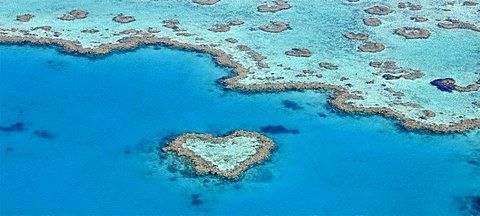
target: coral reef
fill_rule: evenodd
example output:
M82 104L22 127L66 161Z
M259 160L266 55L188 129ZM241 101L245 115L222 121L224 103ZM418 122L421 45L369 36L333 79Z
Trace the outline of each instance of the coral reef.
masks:
M178 26L180 23L180 21L175 19L170 19L172 20L163 20L162 22L164 27L169 28L174 30L178 30L179 27Z
M457 85L455 80L452 78L444 78L440 79L436 79L430 82L433 86L436 86L439 90L447 92L454 92L452 91L464 92L477 91L479 88L478 84L470 84L465 87Z
M264 25L259 27L260 30L267 32L276 33L284 31L288 29L289 29L289 25L287 23L283 22L281 22L271 21L271 25Z
M453 19L449 18L442 22L438 23L438 26L442 28L449 29L467 29L475 31L480 32L480 26L478 26L474 24Z
M259 53L255 51L249 47L245 45L238 45L237 47L239 50L247 52L252 58L256 63L256 65L260 68L268 68L269 66L262 61L267 58L263 56Z
M195 171L199 174L209 174L216 175L230 179L238 179L241 174L252 165L263 161L270 158L271 152L275 145L272 140L258 133L239 130L222 137L215 137L209 134L186 133L177 137L166 146L162 148L163 153L171 151L180 156L184 156L193 163Z
M95 29L85 29L80 31L83 33L96 33L100 31L96 29Z
M358 49L363 52L380 52L384 50L385 48L384 44L377 42L373 42L369 41L359 46Z
M230 43L236 43L239 41L237 39L233 38L228 38L224 40Z
M23 22L27 22L31 20L34 16L35 15L29 14L25 14L21 15L18 15L16 18L17 21Z
M280 0L275 0L274 3L274 5L262 5L258 6L257 10L260 12L277 12L281 10L285 10L291 8L290 3L289 5L286 1Z
M310 50L306 48L292 48L294 49L285 52L285 54L289 56L302 57L310 57L312 55Z
M212 5L217 3L221 0L193 0L193 2L201 5Z
M385 6L384 6L378 5L380 6L376 6L366 9L365 8L365 12L370 13L368 14L381 15L386 15L392 12L393 12L389 7Z
M380 19L376 18L365 18L367 19L363 19L363 23L368 26L380 26L382 23Z
M226 24L215 24L213 27L208 29L209 31L218 32L226 32L230 30L230 26Z
M398 4L398 8L402 9L409 8L409 10L416 11L420 10L424 7L422 5L418 4L414 4L410 2L401 2Z
M320 62L319 65L322 68L329 70L337 70L338 68L338 66L327 62Z
M401 36L405 37L407 39L426 39L430 37L430 33L427 29L416 27L405 27L401 28L398 28L394 30L394 33Z
M465 1L461 4L464 6L475 6L479 5L479 3L472 1Z
M245 22L241 20L233 20L229 22L229 25L232 26L243 25Z
M212 55L218 64L233 68L234 76L219 80L219 83L226 85L226 89L235 89L252 92L263 91L307 90L305 89L320 90L329 90L334 92L334 95L329 102L332 106L346 112L380 114L384 116L398 119L406 128L416 130L428 130L434 132L458 132L468 130L476 127L480 125L480 118L472 119L466 119L450 124L425 124L415 119L409 118L397 111L388 108L366 107L357 107L347 102L353 96L342 86L320 83L293 83L263 84L251 84L247 85L239 83L238 80L244 79L247 75L249 70L244 67L239 63L233 60L231 56L220 50L205 46L183 43L167 38L139 37L126 38L117 44L104 44L95 49L89 48L84 48L76 41L71 41L59 39L45 38L37 38L21 36L17 37L13 36L4 36L0 35L0 43L23 43L55 45L62 47L63 51L73 53L88 55L104 55L116 50L132 49L141 45L148 45L157 44L208 53Z
M349 39L353 40L357 40L361 41L368 40L369 36L369 34L367 33L362 32L360 33L356 33L350 32L344 35L344 36Z
M132 22L136 20L133 16L126 16L121 13L119 14L112 19L113 20L116 22L121 23L128 23Z
M88 12L78 9L76 9L71 11L67 14L65 14L62 16L57 18L62 20L69 21L79 19L83 19L87 17L88 13Z
M428 21L428 18L420 16L413 16L411 17L410 18L410 19L415 21L416 22L424 22Z
M212 54L217 63L232 68L234 73L218 81L228 89L247 91L272 91L318 89L324 89L333 91L332 100L344 95L341 107L334 107L349 112L352 106L358 112L378 113L396 118L407 127L412 125L416 128L453 131L476 124L478 118L475 114L476 92L464 93L454 97L439 93L430 95L431 100L424 100L421 91L431 89L428 83L435 77L454 77L461 83L474 83L478 78L468 56L459 57L458 61L469 61L462 64L445 65L447 61L438 61L442 69L433 69L432 63L438 60L434 52L425 52L419 58L434 58L423 65L415 62L416 46L429 47L446 35L465 34L461 38L453 36L450 45L456 46L452 53L460 54L461 49L469 49L467 43L475 42L473 33L446 29L459 28L476 30L478 25L475 20L477 8L473 3L465 1L427 4L423 2L404 2L392 13L394 4L385 4L390 9L370 7L378 3L359 2L355 0L328 3L307 2L292 6L285 1L261 0L266 12L278 7L289 10L275 13L258 13L259 2L243 2L221 1L215 6L198 6L193 0L181 3L169 2L166 6L153 9L138 1L131 4L141 10L129 10L120 6L116 11L125 13L133 19L138 18L134 23L122 25L109 20L117 13L94 10L89 5L79 6L89 10L88 19L69 22L54 19L59 15L72 15L68 11L72 9L72 5L59 2L59 7L52 10L50 16L41 4L32 2L32 8L27 10L15 8L13 3L5 2L11 12L1 20L0 39L1 44L49 44L61 46L61 51L92 57L109 53L116 50L127 50L146 45L160 45L204 52ZM367 66L369 61L395 59L422 69L428 77L419 71L405 67L384 69L385 62L380 62L381 67L374 69ZM390 35L395 28L401 37L421 37L416 30L400 27L413 25L414 20L417 27L427 29L437 36L423 41L405 41L399 37ZM426 119L418 118L423 115L420 109L410 109L394 103L420 103L437 115ZM344 13L334 14L341 19L329 21L328 11L318 10L317 6L337 8L347 13L350 9L358 12L354 17ZM219 24L232 29L228 32L215 34L207 32L208 27L214 29ZM15 16L28 13L36 16L29 22L14 21ZM218 9L219 13L227 9L229 14L213 18L205 15ZM276 28L272 21L281 22L292 27L277 34L273 34L286 27ZM455 101L455 110L442 100L443 96ZM189 13L176 13L169 10L170 5L177 7ZM250 16L245 16L229 12L238 10ZM389 46L388 50L378 54L359 52L379 52ZM398 56L404 51L413 52L407 56ZM362 26L363 17L365 23L377 28ZM327 71L336 67L340 68L339 72ZM454 61L450 55L443 55L449 61ZM460 78L456 76L457 71L465 73ZM352 24L345 28L336 28L344 24ZM293 47L304 47L304 53L301 48L289 50ZM364 12L370 8L373 14ZM249 26L235 27L245 23ZM412 82L404 79L419 79ZM294 58L298 56L312 58ZM379 15L389 12L387 16ZM312 15L316 19L308 19ZM126 4L121 1L116 4ZM162 15L149 16L158 13Z
M424 76L424 73L419 70L412 69L408 68L405 68L397 66L395 61L387 61L383 62L370 62L370 66L380 69L375 73L373 74L376 75L380 76L386 80L397 80L403 78L403 79L412 80L420 78Z

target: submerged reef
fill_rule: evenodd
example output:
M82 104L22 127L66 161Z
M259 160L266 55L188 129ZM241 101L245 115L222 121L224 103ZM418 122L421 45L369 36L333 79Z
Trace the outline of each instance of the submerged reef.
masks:
M425 39L430 37L430 33L427 29L416 27L405 27L401 28L398 28L394 30L394 33L401 36L405 37L407 39Z
M415 21L416 22L424 22L428 21L428 18L420 16L413 16L411 17L410 18L410 19Z
M176 137L173 141L169 142L167 146L162 148L162 152L173 152L177 155L186 157L192 163L197 174L209 174L216 175L230 179L236 179L247 169L252 165L259 163L270 158L271 152L276 145L271 139L258 133L239 130L222 137L215 137L209 134L186 133Z
M20 132L25 130L25 126L24 123L20 122L18 122L9 126L0 126L0 131L9 132Z
M462 5L465 6L475 6L479 5L479 3L472 1L464 1Z
M366 12L370 14L379 15L386 15L392 12L393 12L389 7L385 6L375 6L367 9L365 9L365 13Z
M276 134L298 134L299 132L298 130L294 129L288 129L281 125L268 125L270 126L265 126L260 128L261 132L265 133Z
M18 15L16 18L17 21L23 22L27 22L31 20L34 16L35 15L29 14L25 14L21 15Z
M436 79L430 82L433 86L436 86L439 90L447 92L454 92L452 91L465 92L476 91L480 88L478 84L470 84L465 87L457 85L455 80L451 78L444 78L440 79Z
M95 29L85 29L80 31L83 33L96 33L100 31L96 29Z
M380 52L384 50L385 48L384 44L379 42L375 42L369 41L359 46L358 47L359 50L363 52Z
M49 131L45 130L38 130L34 131L34 134L41 138L47 139L51 139L55 138L56 135Z
M285 52L285 54L289 56L302 57L310 57L312 55L310 50L306 48L292 48L294 49Z
M408 9L413 11L420 10L424 7L423 6L419 4L415 4L410 2L401 2L399 3L398 4L398 8L403 9L408 8Z
M39 30L49 31L53 28L50 26L40 26L32 28L32 31Z
M463 131L480 125L480 115L476 103L480 101L472 83L478 85L478 66L474 64L480 57L479 52L474 52L478 44L478 5L473 2L439 2L435 1L388 3L351 0L322 2L316 1L293 2L280 0L250 1L245 2L205 0L168 1L103 2L108 10L98 11L93 7L99 3L88 0L84 4L76 6L66 2L58 2L58 7L52 8L33 0L25 0L29 6L28 11L13 1L4 2L2 6L5 16L0 16L0 44L36 44L60 46L62 52L93 57L110 53L117 50L129 50L146 45L159 45L211 54L217 64L232 68L232 73L217 81L225 86L225 90L235 90L252 92L298 90L327 90L333 93L329 103L341 111L379 114L397 119L407 128L446 132ZM429 84L435 77L451 77L463 85L451 89L463 94L441 94ZM387 68L384 62L389 59L395 59L401 67ZM369 62L380 61L381 67L370 67ZM425 115L424 110L429 110L437 115ZM422 106L404 106L404 104L418 104ZM211 12L219 13L213 20ZM69 21L59 20L62 16Z
M289 29L289 25L286 23L285 22L271 21L271 25L264 25L259 27L260 30L268 32L275 33L281 32L286 30Z
M329 70L337 70L338 68L338 66L331 63L325 62L320 62L319 65L322 68Z
M459 200L460 205L459 210L465 215L471 215L475 216L476 215L480 215L480 195L470 195L465 197L464 197Z
M195 206L202 205L204 203L200 198L200 194L193 194L192 196L192 200L191 204Z
M275 4L273 5L262 5L258 6L257 10L260 12L277 12L281 10L285 10L290 8L291 6L285 1L281 0L277 0L273 2Z
M470 23L448 18L443 22L438 23L438 26L442 28L449 29L466 29L475 31L480 32L480 26Z
M282 103L283 104L285 108L294 110L298 110L303 109L303 107L296 103L296 102L288 100L283 100Z
M88 12L78 9L76 9L71 11L67 14L65 14L62 16L57 18L59 19L69 21L71 20L82 19L86 18L88 14Z
M112 19L113 20L116 22L121 23L128 23L132 22L136 20L133 16L126 16L121 13L119 14Z
M215 24L214 27L208 29L209 31L218 32L226 32L230 30L230 26L226 24Z
M368 26L380 26L382 23L380 19L376 18L365 18L367 19L363 19L363 23Z
M384 79L387 80L397 80L402 78L405 79L411 80L418 79L424 76L425 74L419 70L408 68L401 67L397 66L395 61L386 61L382 63L382 62L373 61L373 62L368 63L373 67L378 69L378 71L372 74L380 76Z
M205 5L212 5L217 3L221 0L193 0L193 2L198 4Z
M345 37L352 40L356 40L363 41L368 39L369 38L369 34L367 33L362 32L360 33L355 33L351 32L346 34L345 33Z

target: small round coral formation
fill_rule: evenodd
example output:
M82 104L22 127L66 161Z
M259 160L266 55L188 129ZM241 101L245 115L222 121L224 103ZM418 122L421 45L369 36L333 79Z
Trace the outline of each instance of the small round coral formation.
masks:
M62 20L69 21L79 19L83 19L87 17L88 13L88 12L78 9L74 9L76 10L71 10L68 14L64 14L63 16L57 18Z
M285 54L289 56L302 57L310 57L312 55L310 50L309 50L306 48L292 48L294 49L285 52Z
M385 47L382 43L376 42L372 42L370 41L363 44L358 47L361 52L379 52L384 50L385 48Z
M394 33L401 36L405 37L407 39L426 39L430 37L430 33L427 29L416 27L405 27L401 28L398 28L394 30Z
M126 16L121 13L119 14L113 18L114 21L120 23L128 23L132 22L136 20L133 16Z
M385 6L375 6L367 9L365 9L365 13L366 12L370 14L379 15L386 15L394 11L391 10L391 9Z

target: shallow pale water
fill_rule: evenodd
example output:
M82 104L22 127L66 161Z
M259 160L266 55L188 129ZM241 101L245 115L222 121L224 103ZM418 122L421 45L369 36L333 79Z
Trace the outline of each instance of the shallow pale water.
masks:
M407 118L426 125L453 125L465 120L479 119L480 91L443 93L430 83L433 79L452 78L461 86L473 84L480 85L480 47L479 32L466 29L444 29L437 25L450 18L480 26L479 5L463 6L464 0L418 0L411 3L423 5L421 10L402 9L398 5L401 1L376 0L352 2L345 0L290 0L291 8L274 13L257 12L257 6L267 4L272 6L272 0L222 0L213 5L199 5L190 0L86 0L80 1L26 0L18 1L0 0L0 42L11 36L38 38L59 39L78 42L82 47L97 48L103 44L118 44L126 38L138 38L138 34L127 34L121 32L134 29L145 33L150 26L160 31L149 35L158 38L168 38L179 42L210 47L224 51L249 71L247 76L238 81L243 84L286 84L324 83L343 87L351 93L362 96L346 101L357 107L366 108L387 108L402 114ZM420 70L425 76L414 80L402 79L388 80L377 74L378 70L369 66L370 61L395 61L399 67ZM369 34L369 41L385 43L385 50L377 53L358 52L358 46L365 42L350 40L343 36L349 32ZM402 27L419 27L427 29L432 35L427 39L408 39L394 34L394 30ZM291 29L278 33L263 32L258 28L273 21L287 22ZM259 68L248 52L242 51L238 45L246 45L264 57L263 63L267 64L269 68ZM87 18L68 21L57 19L75 8L88 12ZM214 32L207 30L215 25L228 23L233 20L243 20L245 24L231 27L228 32ZM370 15L363 10L377 5L389 6L393 12L387 15ZM285 51L302 47L309 49L313 55L308 58L286 56ZM111 19L120 13L135 17L136 21L120 24ZM164 26L162 20L178 19L180 30L175 31ZM375 27L364 25L363 18L380 18L382 25ZM319 62L328 62L338 66L338 70L331 71L319 67ZM29 22L18 22L15 17L27 13L34 16ZM427 22L416 22L410 19L413 15L428 18ZM432 111L436 115L424 118L425 111ZM238 43L227 43L226 38L236 38ZM312 70L315 74L305 75L303 70ZM51 26L50 30L37 29L41 26ZM416 103L417 107L405 106L404 103ZM393 93L387 89L401 92L403 97ZM185 37L179 32L193 34ZM98 32L88 33L92 28Z
M287 92L271 94L243 94L225 91L215 81L231 71L215 65L208 55L163 48L143 48L132 52L118 53L96 60L61 54L54 49L39 47L0 46L0 126L9 126L18 122L25 123L25 130L18 132L0 131L1 151L1 214L328 214L451 215L460 214L458 198L480 193L480 167L471 162L480 160L475 152L480 148L480 133L478 129L463 134L445 135L422 134L403 131L391 120L375 116L358 117L332 112L326 104L329 94L321 92ZM209 177L189 177L167 168L169 161L160 158L155 149L161 145L164 137L189 132L224 134L237 128L260 132L260 128L268 125L280 125L300 133L268 134L278 145L271 161L252 168L237 182L219 182ZM52 137L44 139L34 133L38 130L46 130Z

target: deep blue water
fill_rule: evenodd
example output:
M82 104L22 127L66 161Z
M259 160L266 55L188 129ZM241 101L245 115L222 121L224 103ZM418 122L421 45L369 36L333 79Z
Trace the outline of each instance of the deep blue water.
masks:
M20 46L0 46L0 126L5 128L22 122L22 130L0 131L1 183L1 214L308 214L336 214L443 215L460 214L460 197L480 194L480 131L476 130L463 134L437 135L402 131L392 120L376 116L353 116L332 112L326 103L329 94L322 92L287 92L271 94L242 94L224 90L214 80L229 74L229 70L215 65L208 55L163 48L143 48L132 52L118 53L96 60L75 56L64 55L51 48ZM237 182L223 182L207 177L194 177L172 171L170 158L165 159L154 150L163 144L162 138L186 132L212 133L220 135L236 129L258 131L262 129L279 144L271 160L251 169Z

